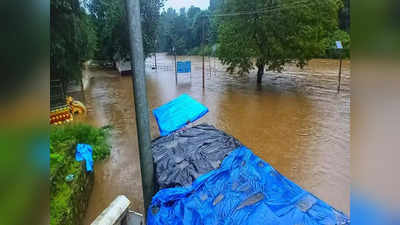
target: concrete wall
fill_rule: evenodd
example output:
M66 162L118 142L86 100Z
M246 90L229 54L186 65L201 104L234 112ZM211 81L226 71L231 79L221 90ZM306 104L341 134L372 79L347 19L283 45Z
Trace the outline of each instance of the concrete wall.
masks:
M121 195L116 198L105 210L101 213L91 225L125 225L126 217L128 213L130 204L130 202L125 196Z

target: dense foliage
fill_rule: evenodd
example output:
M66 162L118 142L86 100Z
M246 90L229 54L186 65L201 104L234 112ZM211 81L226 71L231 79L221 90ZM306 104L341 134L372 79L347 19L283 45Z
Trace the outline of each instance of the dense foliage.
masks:
M350 33L350 0L342 0L343 6L339 11L339 28L344 31L348 33Z
M350 26L350 0L315 0L303 1L295 6L296 0L256 0L252 1L230 0L210 0L210 6L207 11L193 6L188 9L183 8L178 11L170 8L159 13L165 0L141 0L142 27L144 42L144 52L146 57L155 51L172 53L174 47L178 55L189 54L211 54L216 45L220 46L219 56L222 61L230 66L229 71L240 68L239 72L248 72L255 64L259 69L259 74L262 78L263 67L279 71L286 62L295 60L299 66L303 65L312 57L337 57L338 53L332 50L334 40L342 40L345 47L349 48L350 44L349 30ZM51 79L61 79L64 88L72 81L80 80L82 62L91 59L111 60L115 57L128 58L130 50L125 4L125 0L51 0ZM259 13L234 16L215 17L216 13L259 12ZM344 54L350 56L347 48Z
M191 6L189 9L181 8L178 14L174 8L169 8L161 12L160 23L158 30L158 52L167 52L171 54L174 46L176 50L176 54L180 55L189 54L200 54L202 44L213 45L216 40L215 31L213 32L214 27L210 18L211 10L202 10L197 7Z
M281 71L286 63L292 62L296 62L297 66L302 67L312 58L319 55L323 55L327 48L331 48L334 43L329 43L329 38L333 32L337 30L338 23L337 21L340 4L334 0L312 0L297 4L292 0L281 0L277 1L261 0L247 1L235 0L225 1L219 12L227 14L241 12L250 12L240 14L240 16L231 16L221 17L218 22L218 31L219 43L218 56L223 63L229 65L228 71L233 72L237 67L240 73L248 73L255 65L258 69L257 78L257 82L261 83L265 67L269 70L277 71Z
M50 7L50 12L51 16L50 23L51 32L50 43L50 59L51 79L60 79L65 89L70 81L79 80L81 77L81 63L87 60L91 59L96 48L97 37L89 18L85 11L81 6L79 0L51 0Z
M129 57L130 47L125 4L125 0L51 0L51 41L50 45L51 61L51 80L57 79L61 81L65 89L71 81L79 81L81 77L82 62L92 59L112 60L114 56L118 55L122 58ZM155 45L156 32L160 14L159 11L163 4L163 0L141 0L142 25L145 56L154 51Z
M188 9L182 8L178 12L172 8L162 11L158 31L158 51L172 53L174 46L178 55L188 55L204 54L209 55L213 53L213 47L218 46L218 57L225 64L229 65L228 71L232 72L237 69L239 73L248 73L255 65L258 69L258 79L260 83L265 69L281 71L286 63L295 62L301 67L305 65L310 58L321 57L336 58L341 54L345 57L349 57L350 39L349 31L350 23L349 9L350 5L349 0L324 0L320 1L314 0L299 1L289 0L255 0L251 1L233 0L210 0L210 6L208 10L202 10L197 7L192 6ZM345 50L339 53L335 48L335 42L338 40L342 41ZM203 23L204 25L204 38L203 35Z
M86 124L73 124L69 125L52 127L50 133L50 208L51 216L50 225L69 224L74 225L80 223L79 219L85 213L80 211L82 211L90 193L86 193L93 177L87 174L81 163L75 160L75 148L78 143L90 144L93 149L93 157L94 161L105 159L110 153L110 147L107 143L106 139L108 135L108 128L102 128L99 129ZM71 174L74 176L72 181L66 182L66 176Z
M50 132L50 149L52 157L57 155L57 151L56 147L60 145L69 145L75 147L77 143L82 143L91 145L93 149L93 158L95 161L105 159L109 155L110 151L110 147L106 140L110 128L96 128L92 126L85 124L73 124L62 126L53 126ZM74 151L73 149L70 151Z
M86 3L89 10L91 19L92 20L98 35L98 48L95 55L96 59L112 60L116 56L123 58L129 57L130 50L127 15L125 5L125 0L91 0ZM159 11L163 4L164 0L141 0L141 9L144 53L146 58L150 52L154 52L156 33L160 15Z

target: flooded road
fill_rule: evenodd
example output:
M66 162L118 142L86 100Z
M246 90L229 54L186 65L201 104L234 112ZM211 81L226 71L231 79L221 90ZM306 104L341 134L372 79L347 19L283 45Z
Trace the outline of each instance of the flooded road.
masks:
M234 136L259 156L269 163L285 176L339 210L349 214L350 196L350 62L344 61L341 92L337 95L338 60L320 59L313 60L302 70L293 66L287 66L283 73L266 72L261 86L256 86L256 71L252 71L248 76L229 75L217 60L206 58L206 88L202 89L201 57L177 57L181 61L192 60L192 74L178 74L178 84L175 83L174 64L173 58L162 54L157 55L158 71L150 69L155 58L149 58L146 62L147 91L150 110L184 93L188 94L208 107L210 112L194 124L208 123ZM84 94L86 104L88 108L88 121L97 126L110 125L114 127L110 140L112 147L110 159L95 165L95 183L84 224L89 224L117 195L124 194L132 201L132 209L143 213L138 148L131 76L122 77L116 71L92 70L85 70L86 76L91 77ZM158 137L159 133L155 118L150 115L152 139Z

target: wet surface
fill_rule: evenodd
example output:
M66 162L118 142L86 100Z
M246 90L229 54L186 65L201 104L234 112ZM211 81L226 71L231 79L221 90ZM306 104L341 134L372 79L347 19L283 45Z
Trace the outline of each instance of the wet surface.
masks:
M349 213L350 177L350 62L344 61L342 80L342 91L337 95L338 60L319 59L313 60L303 70L289 65L282 74L266 72L261 86L256 85L255 70L247 76L229 75L224 71L224 67L215 60L206 58L206 88L202 89L201 57L177 57L181 61L192 60L192 74L179 74L177 85L175 81L173 58L158 53L158 70L152 70L151 65L154 59L150 58L146 61L147 89L150 110L184 93L188 94L208 107L210 112L196 123L209 123L235 137L284 175L339 210ZM131 77L127 76L122 77L116 71L87 70L85 75L91 77L84 94L85 101L88 108L88 121L97 126L110 125L114 127L110 140L112 147L111 155L108 160L95 164L95 183L84 224L89 224L117 195L124 194L131 200L133 210L143 213L143 206L138 149ZM155 118L150 115L152 138L158 137L159 133Z

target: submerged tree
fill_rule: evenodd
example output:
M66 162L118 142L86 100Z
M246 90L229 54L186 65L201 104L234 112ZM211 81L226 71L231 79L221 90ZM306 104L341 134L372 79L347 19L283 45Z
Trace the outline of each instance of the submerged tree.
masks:
M304 1L282 0L256 0L250 1L234 0L224 1L224 5L217 11L225 15L218 18L218 37L219 47L217 55L223 64L229 65L228 70L231 74L238 67L240 74L247 73L256 66L258 70L257 75L257 83L261 83L265 68L269 70L281 72L285 64L291 62L296 62L296 66L303 67L314 55L323 55L329 44L327 41L329 34L337 29L337 18L339 6L338 0L309 0Z

